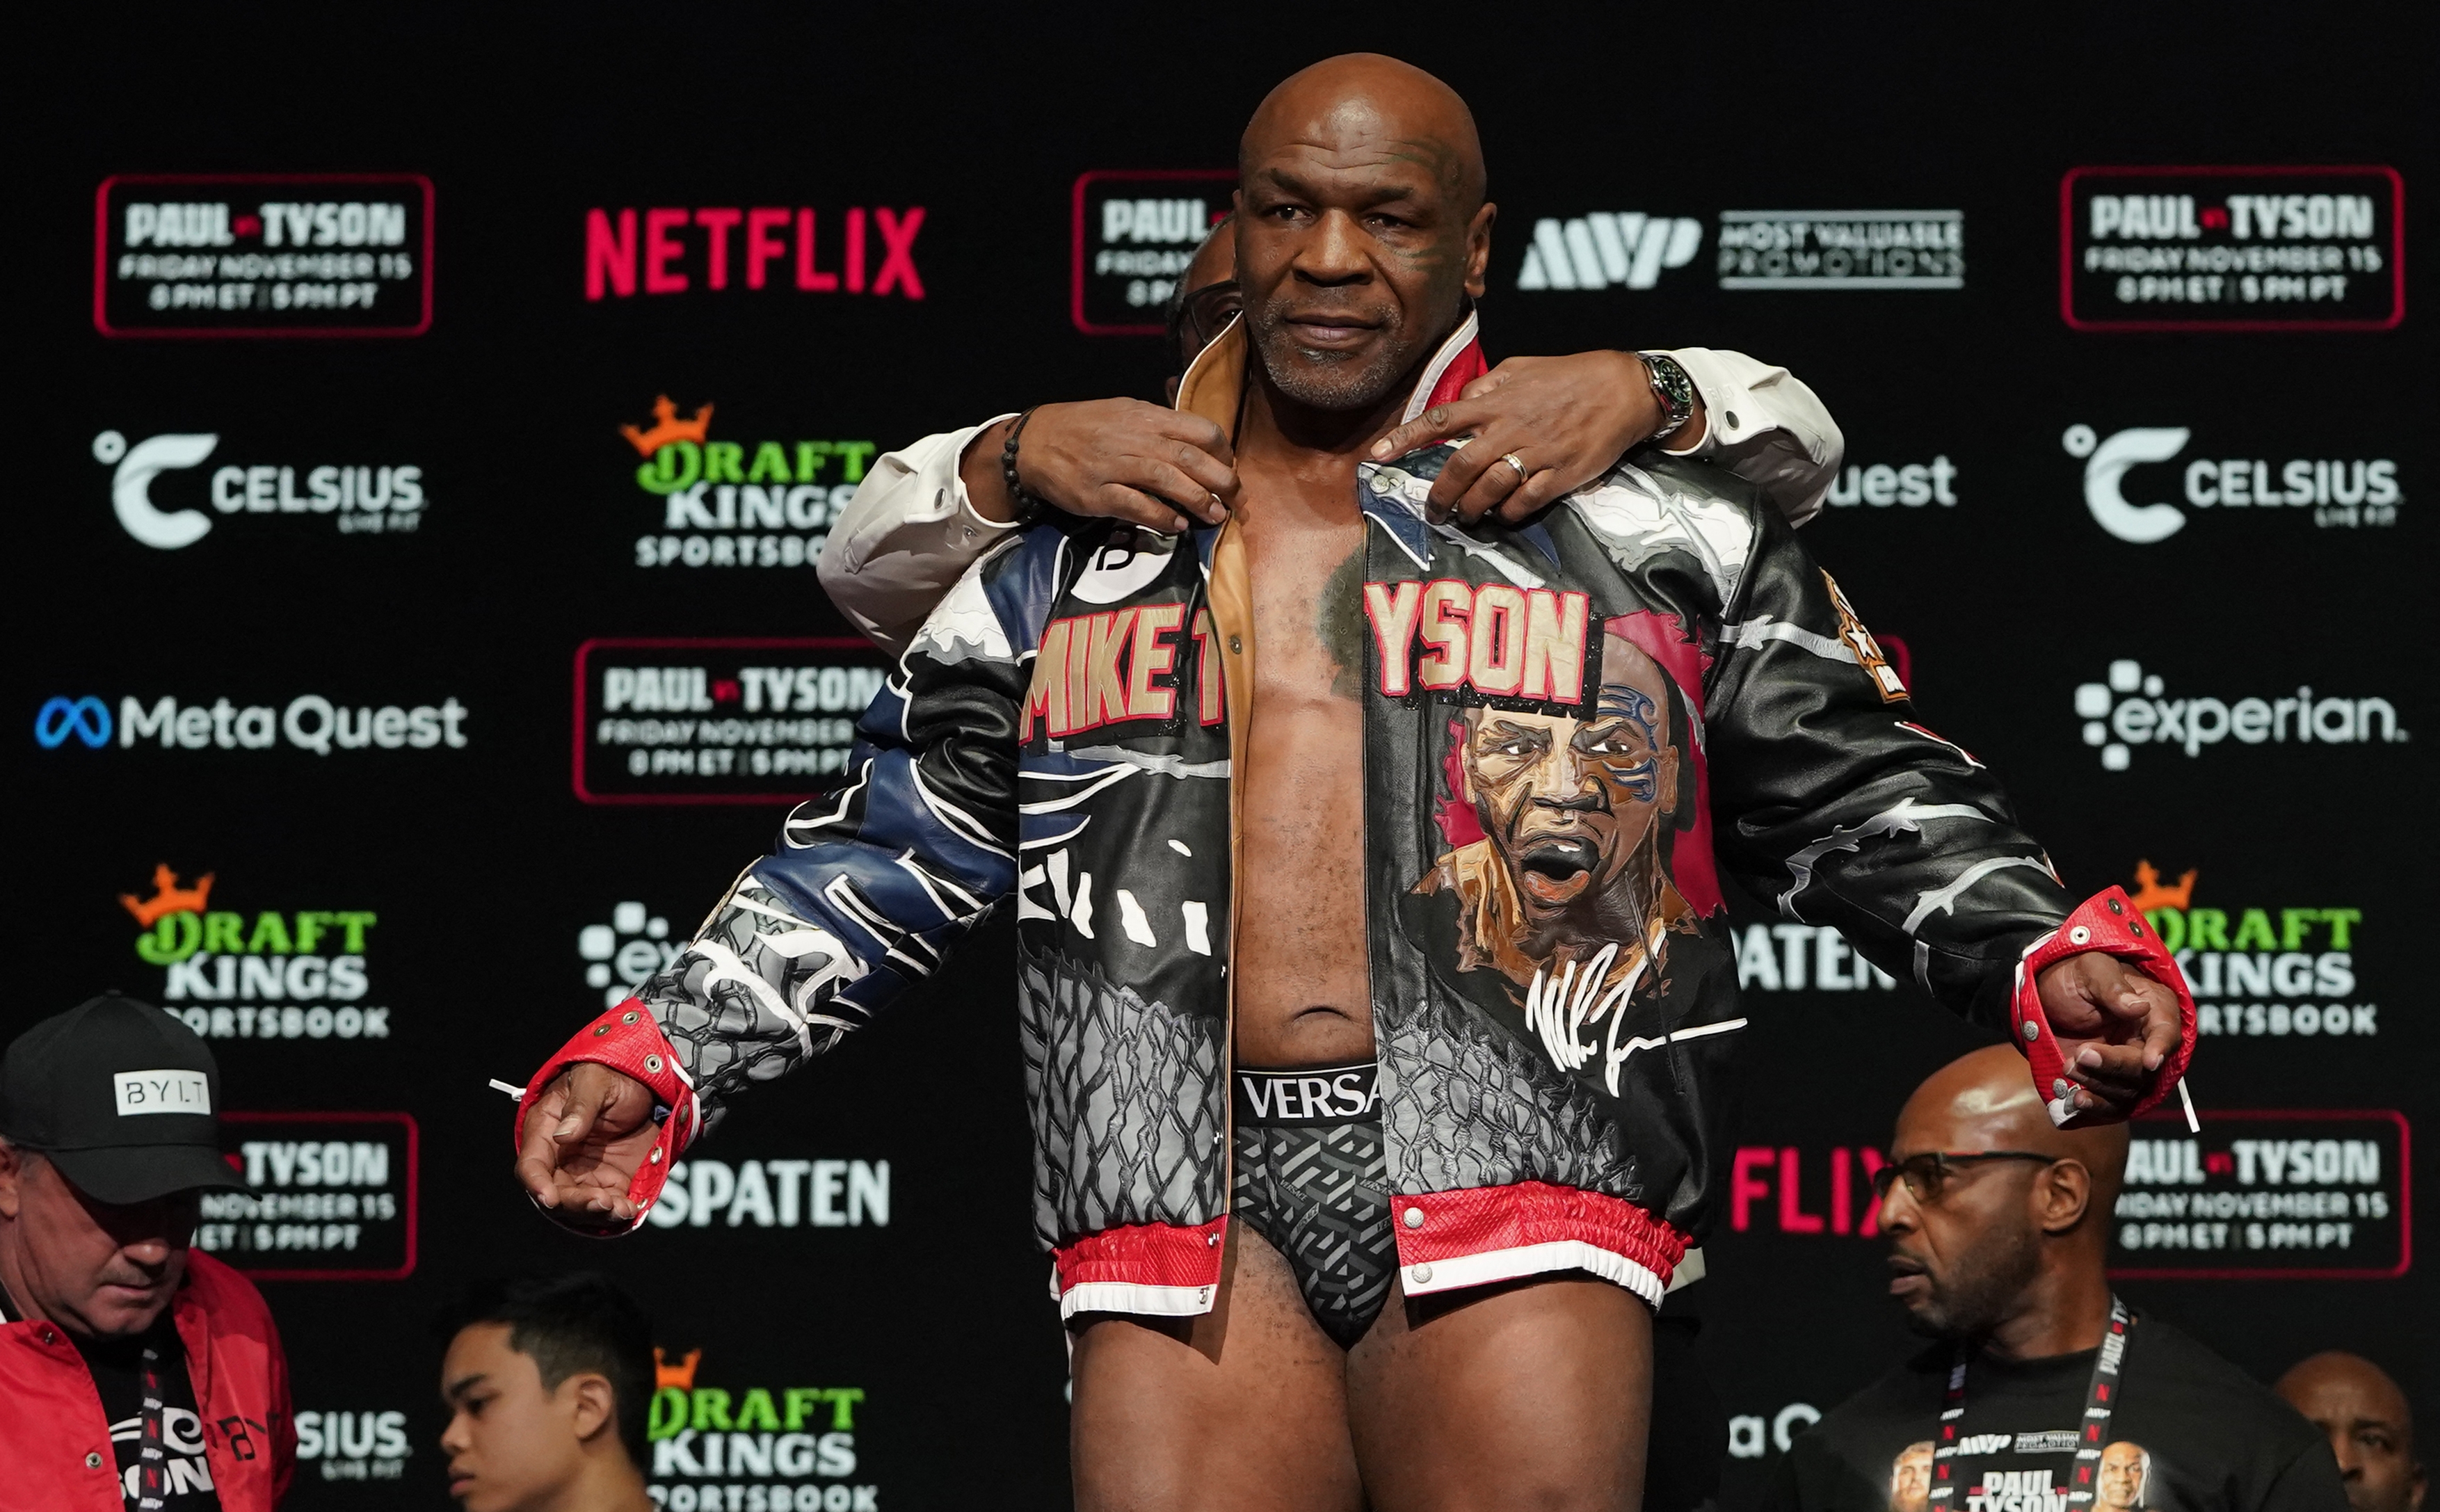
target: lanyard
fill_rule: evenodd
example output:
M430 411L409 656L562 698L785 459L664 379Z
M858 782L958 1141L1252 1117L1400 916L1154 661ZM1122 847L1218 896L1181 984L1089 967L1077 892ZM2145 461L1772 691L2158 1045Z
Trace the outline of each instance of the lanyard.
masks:
M159 1380L160 1353L149 1344L142 1349L140 1377L141 1390L141 1418L140 1477L135 1506L142 1512L156 1512L163 1507L168 1471L165 1443L165 1409Z
M2120 1380L2127 1341L2137 1320L2134 1314L2113 1293L2108 1330L2100 1345L2085 1396L2075 1448L2075 1472L2066 1499L2071 1507L2089 1508L2094 1503L2095 1477L2120 1392ZM1961 1455L1968 1348L1961 1343L1955 1356L1944 1395L1929 1500L1937 1512L1955 1512L1962 1503L1955 1494L1957 1486L1977 1485L1972 1473L1978 1455Z

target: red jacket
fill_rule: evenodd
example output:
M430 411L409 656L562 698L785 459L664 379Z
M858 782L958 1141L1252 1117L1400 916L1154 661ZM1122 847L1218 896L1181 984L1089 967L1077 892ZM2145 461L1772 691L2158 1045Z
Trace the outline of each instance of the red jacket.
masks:
M204 1425L206 1459L223 1512L270 1512L288 1489L295 1468L296 1443L285 1359L269 1308L257 1289L227 1265L192 1251L171 1307ZM8 1504L51 1512L123 1512L124 1503L105 1413L83 1359L66 1336L48 1323L15 1323L0 1326L0 1458L8 1467Z

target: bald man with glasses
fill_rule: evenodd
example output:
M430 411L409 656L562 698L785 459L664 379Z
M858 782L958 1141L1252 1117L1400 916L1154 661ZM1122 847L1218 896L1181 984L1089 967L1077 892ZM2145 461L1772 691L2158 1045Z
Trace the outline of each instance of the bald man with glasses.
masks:
M2179 1330L2113 1296L2107 1272L2108 1233L2129 1143L2126 1125L2057 1129L2011 1047L1995 1046L1959 1058L1926 1080L1899 1113L1888 1164L1875 1174L1881 1229L1890 1237L1890 1289L1914 1331L1936 1341L1802 1433L1778 1466L1767 1512L2004 1512L2053 1505L2138 1512L2342 1512L2347 1501L2326 1439L2278 1396Z

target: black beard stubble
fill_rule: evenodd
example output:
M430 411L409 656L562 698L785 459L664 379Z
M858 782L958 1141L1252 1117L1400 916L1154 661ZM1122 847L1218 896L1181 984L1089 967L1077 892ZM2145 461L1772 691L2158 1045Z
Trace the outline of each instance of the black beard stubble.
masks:
M1378 402L1415 364L1420 354L1408 339L1402 313L1393 303L1381 310L1383 339L1364 365L1350 370L1347 358L1335 354L1305 354L1294 343L1277 301L1247 309L1257 354L1273 386L1296 403L1329 413L1362 409Z
M2012 1304L2030 1285L2039 1271L2039 1237L2032 1233L1991 1233L1964 1251L1947 1277L1937 1280L1924 1307L1909 1311L1909 1327L1917 1334L1947 1341L1975 1341L1989 1335Z

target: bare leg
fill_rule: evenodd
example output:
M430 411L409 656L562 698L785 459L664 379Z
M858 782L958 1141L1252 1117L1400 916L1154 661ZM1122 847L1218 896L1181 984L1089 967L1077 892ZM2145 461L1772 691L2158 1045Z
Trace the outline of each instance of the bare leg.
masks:
M1344 1355L1312 1320L1283 1259L1242 1222L1231 1222L1219 1295L1210 1314L1175 1322L1101 1314L1080 1330L1072 1358L1071 1464L1078 1512L1164 1512L1170 1508L1240 1512L1355 1512L1364 1504L1348 1425Z
M1516 1284L1408 1306L1395 1294L1372 1329L1348 1356L1349 1411L1356 1452L1372 1505L1386 1512L1457 1512L1486 1507L1636 1512L1641 1499L1651 1390L1652 1318L1643 1302L1609 1282L1571 1278Z

